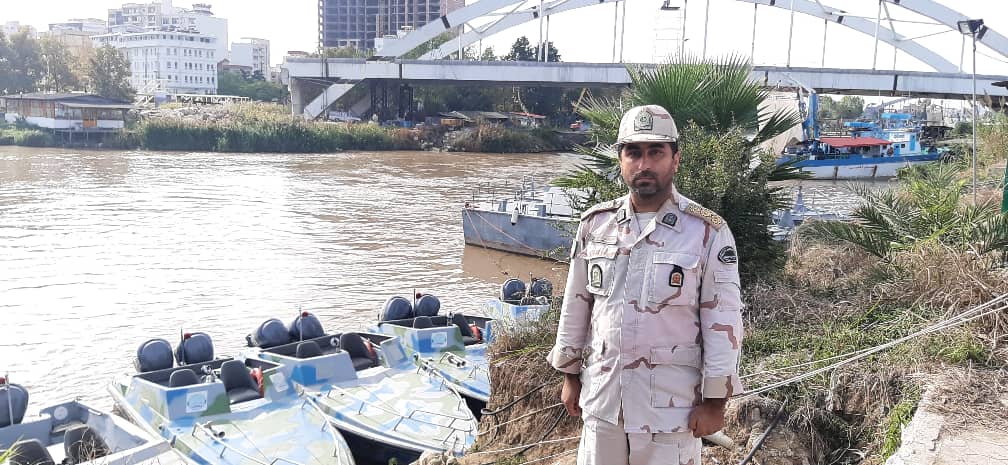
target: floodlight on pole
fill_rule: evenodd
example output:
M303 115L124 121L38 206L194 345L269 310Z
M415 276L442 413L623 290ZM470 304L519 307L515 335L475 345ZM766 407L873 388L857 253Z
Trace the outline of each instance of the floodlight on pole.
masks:
M972 128L972 180L973 204L977 204L977 155L976 128L978 116L976 93L976 43L978 36L982 37L986 30L983 19L966 19L957 22L958 29L962 34L971 36L973 45L972 50L973 55L972 88L972 107L973 111Z

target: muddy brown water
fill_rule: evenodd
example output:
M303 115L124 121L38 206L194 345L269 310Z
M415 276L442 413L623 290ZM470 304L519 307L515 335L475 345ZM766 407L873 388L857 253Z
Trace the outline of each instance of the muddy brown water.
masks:
M232 355L242 348L245 335L271 316L288 321L301 309L315 312L330 331L360 330L372 322L386 297L411 294L414 289L438 295L445 311L473 311L508 277L547 276L561 289L567 266L463 245L459 210L477 184L514 182L529 174L548 179L579 164L577 156L560 154L511 155L398 152L322 154L231 154L92 151L0 147L0 372L31 390L30 414L49 403L77 397L103 409L112 406L105 389L114 375L131 371L136 347L147 338L160 337L176 342L180 331L205 331L214 339L218 354ZM843 189L827 183L811 193L827 198Z

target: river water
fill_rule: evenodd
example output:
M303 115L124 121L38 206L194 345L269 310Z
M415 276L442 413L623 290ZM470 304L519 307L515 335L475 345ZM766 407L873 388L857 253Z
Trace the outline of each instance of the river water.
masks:
M566 266L463 245L459 209L477 184L515 182L528 173L547 179L579 164L573 155L497 155L400 152L298 155L123 152L0 147L0 372L31 390L31 414L46 404L78 396L98 407L112 406L104 388L115 374L131 371L137 345L149 338L160 337L176 342L180 331L205 331L214 339L218 354L230 355L242 348L245 335L271 316L290 321L300 309L315 312L329 331L359 330L371 323L385 299L394 295L408 296L416 289L439 296L444 311L472 311L494 294L505 277L545 276L561 287ZM850 201L840 187L829 183L806 183L805 197Z

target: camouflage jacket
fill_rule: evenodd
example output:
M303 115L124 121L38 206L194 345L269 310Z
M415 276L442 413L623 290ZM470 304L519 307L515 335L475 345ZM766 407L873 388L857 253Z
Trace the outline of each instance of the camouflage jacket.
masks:
M705 398L724 398L743 391L737 372L742 335L740 288L734 237L720 216L675 192L648 224L639 225L628 195L585 211L574 242L556 343L547 358L553 367L565 373L581 373L582 387L580 403L584 413L616 424L622 411L626 432L674 432L687 430L688 413Z

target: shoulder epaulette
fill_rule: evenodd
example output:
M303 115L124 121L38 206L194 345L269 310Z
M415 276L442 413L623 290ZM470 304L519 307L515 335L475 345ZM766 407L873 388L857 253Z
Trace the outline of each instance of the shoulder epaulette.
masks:
M702 206L695 202L689 201L687 206L684 212L697 217L703 220L712 226L716 230L718 230L726 223L718 214L711 210Z
M582 221L595 214L599 212L613 210L618 209L621 203L619 199L615 199L597 204L586 210L582 213L580 218Z

